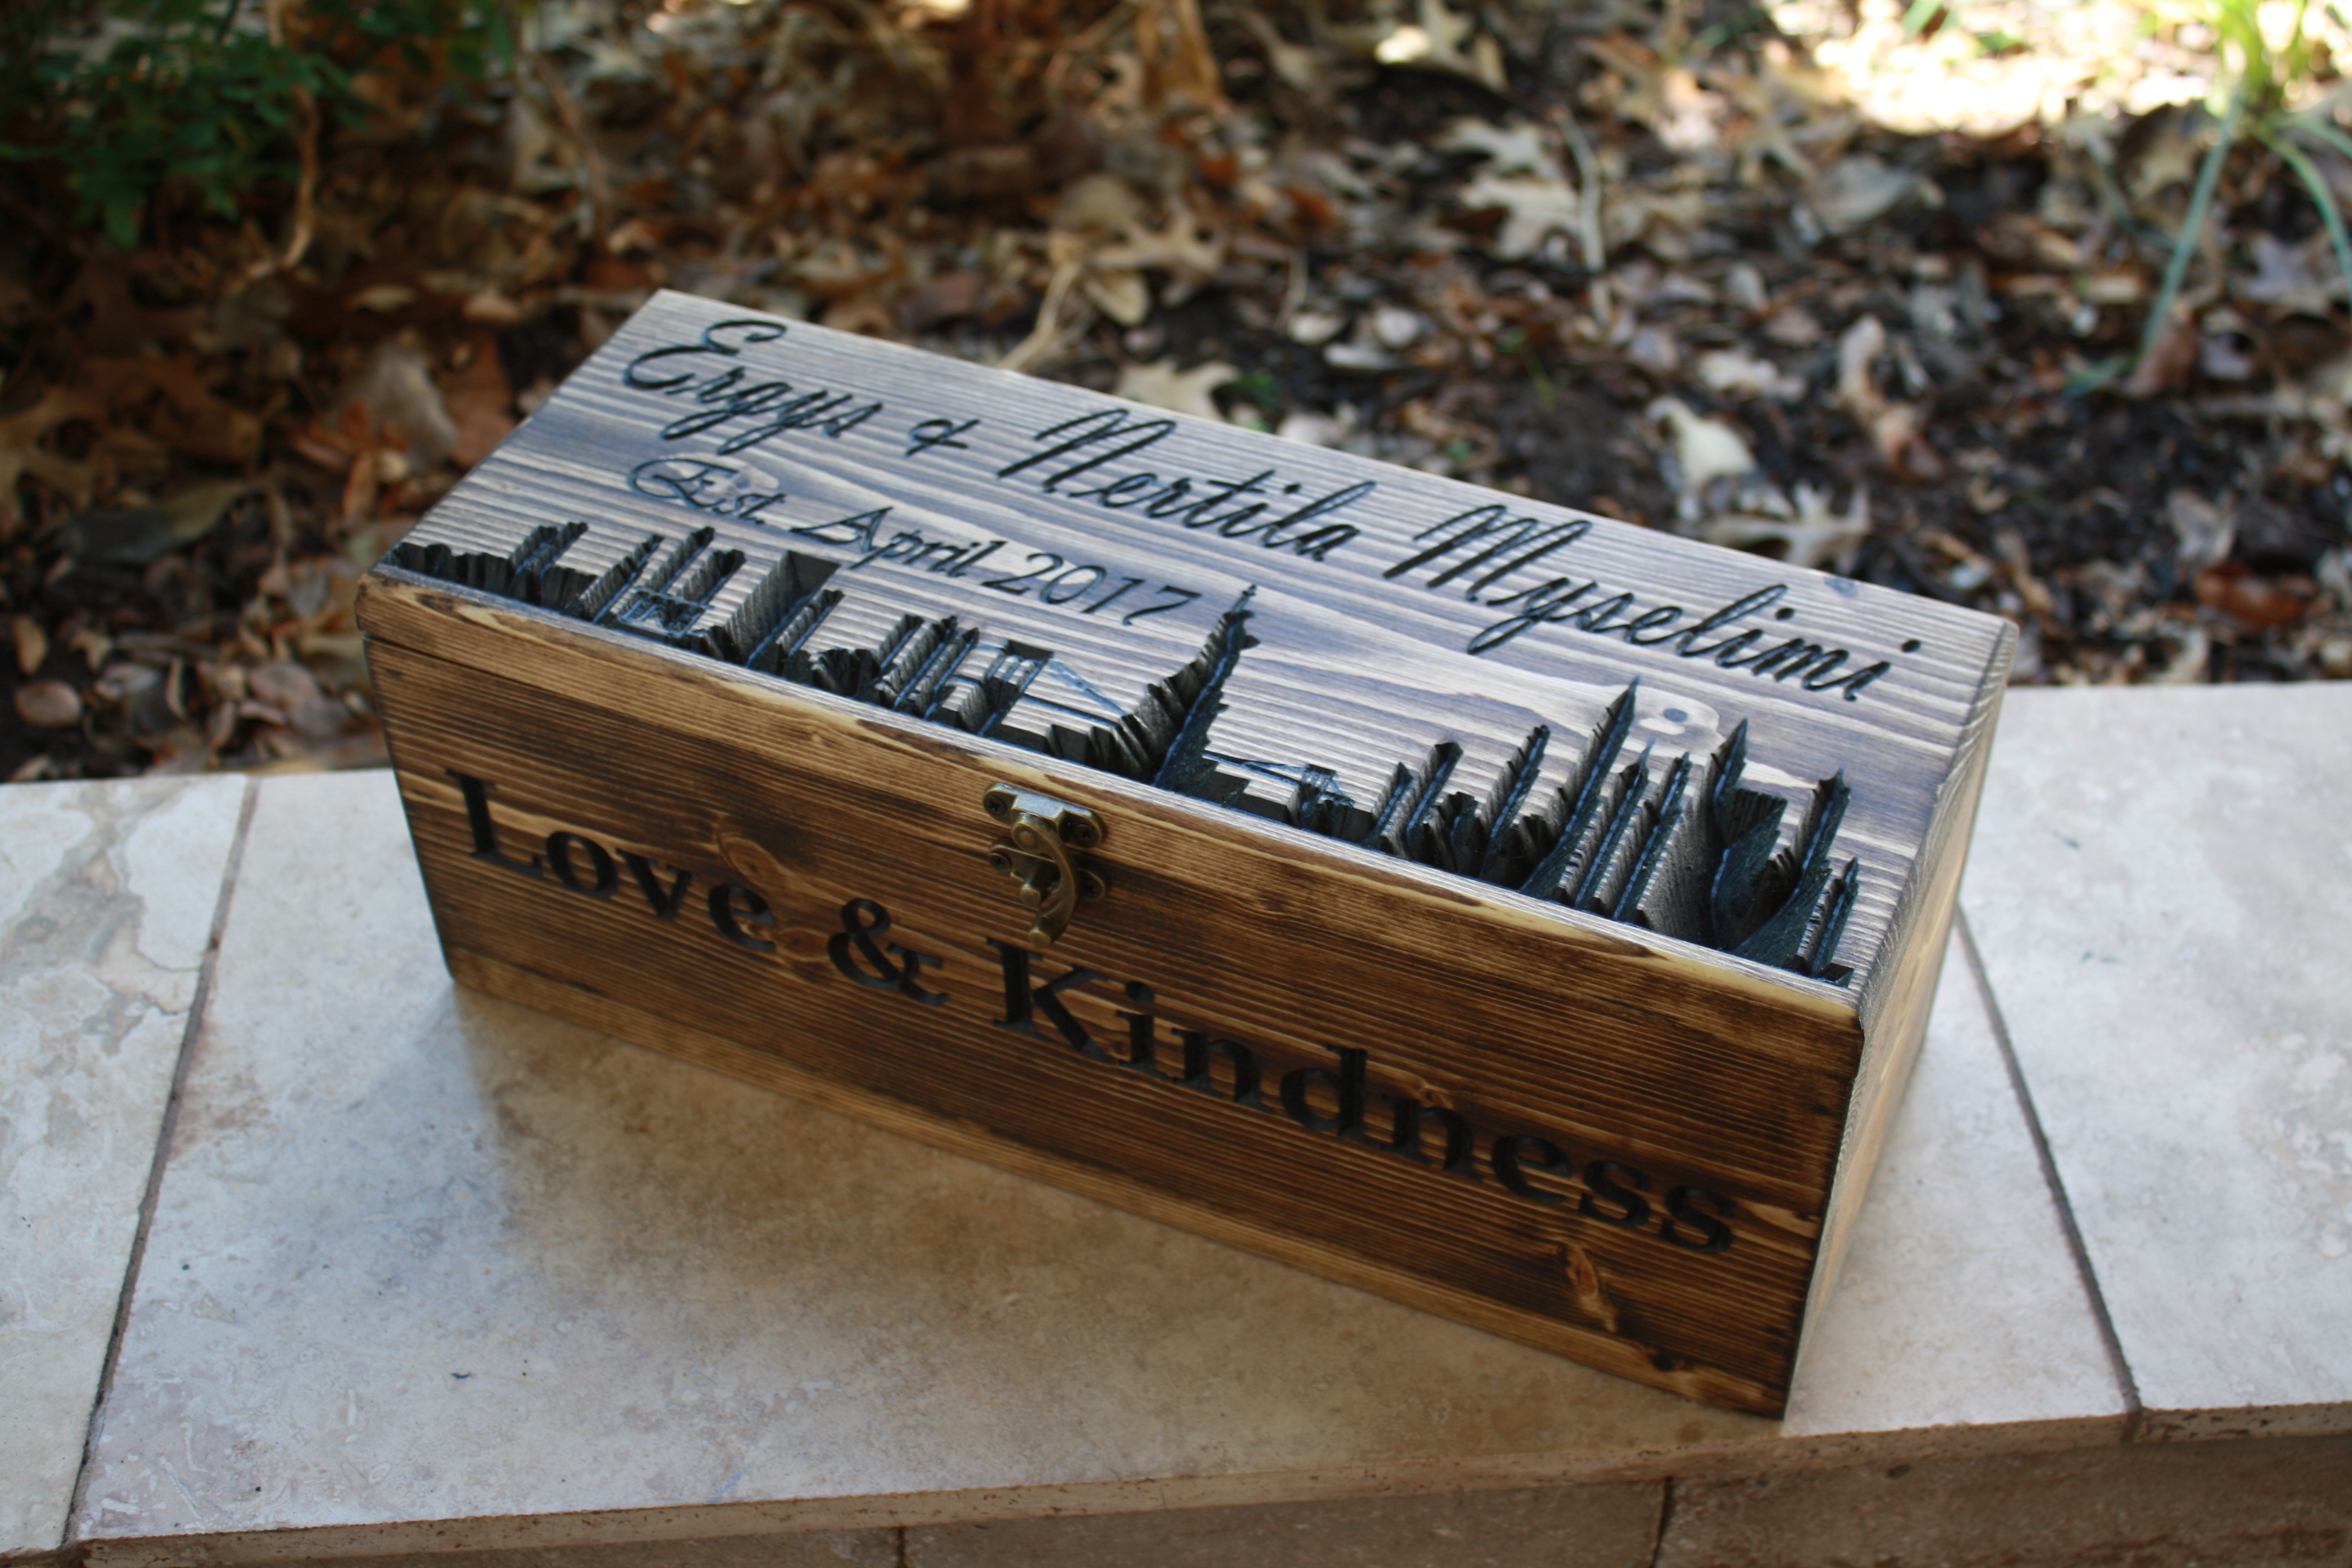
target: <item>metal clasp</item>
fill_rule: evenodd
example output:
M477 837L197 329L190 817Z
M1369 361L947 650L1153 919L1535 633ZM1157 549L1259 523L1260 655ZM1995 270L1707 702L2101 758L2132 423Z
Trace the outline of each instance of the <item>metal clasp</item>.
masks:
M1020 885L1023 900L1034 910L1029 938L1040 946L1052 945L1066 929L1081 899L1101 898L1107 890L1101 876L1079 864L1074 851L1097 847L1105 837L1103 824L1094 813L1049 797L998 783L983 795L983 810L1009 831L988 848L987 858L992 868Z

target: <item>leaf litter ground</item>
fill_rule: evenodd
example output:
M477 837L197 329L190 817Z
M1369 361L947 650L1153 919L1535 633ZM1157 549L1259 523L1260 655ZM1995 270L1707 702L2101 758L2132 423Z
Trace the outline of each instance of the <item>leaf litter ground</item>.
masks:
M257 190L234 226L157 205L147 247L124 255L58 224L59 193L18 170L0 244L0 612L9 623L0 775L20 780L202 769L352 767L383 760L351 607L359 574L656 287L669 286L1090 386L1969 604L2018 622L2024 682L2230 681L2352 677L2346 293L2310 199L2267 154L2237 153L2178 321L2131 378L2093 374L2135 345L2206 144L2211 64L2196 23L2137 6L1989 0L1907 30L1890 4L1451 9L1444 1L1262 11L1171 0L617 5L547 0L512 75L471 88L391 61L363 74L374 121L325 132L315 197ZM2352 203L2352 164L2322 160L2324 175Z

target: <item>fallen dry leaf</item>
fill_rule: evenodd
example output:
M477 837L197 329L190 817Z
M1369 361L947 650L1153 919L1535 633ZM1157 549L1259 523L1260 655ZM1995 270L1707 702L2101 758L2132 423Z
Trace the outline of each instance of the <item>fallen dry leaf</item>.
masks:
M1774 311L1765 321L1761 330L1771 341L1790 347L1807 347L1820 341L1823 334L1822 325L1811 313L1798 306L1787 306Z
M2325 256L2329 245L2325 233L2315 230L2301 247L2291 245L2268 233L2255 232L2249 243L2249 254L2255 266L2255 276L2240 289L2247 299L2294 312L2326 317L2333 296L2343 292L2343 283L2331 259Z
M1792 565L1843 574L1850 571L1855 552L1872 531L1866 490L1857 489L1843 514L1831 510L1826 494L1807 484L1796 485L1790 516L1773 516L1756 513L1733 513L1709 519L1701 526L1700 536L1711 542L1733 548L1745 548L1757 543L1777 542L1785 546L1781 558Z
M1474 19L1449 11L1440 0L1418 0L1417 23L1396 26L1375 47L1375 58L1384 65L1441 71L1466 78L1498 92L1508 90L1500 48L1494 37L1479 30Z
M470 322L498 328L515 326L528 318L523 306L493 287L484 289L467 299L462 309L463 319Z
M2151 671L2145 679L2147 684L2163 685L2202 684L2210 678L2212 654L2212 637L2201 625L2178 628L2175 634L2179 639L2177 648L2166 663Z
M2167 324L2151 352L2136 363L2120 389L2126 397L2147 399L2182 384L2198 364L2202 336L2193 312L2182 307Z
M1737 156L1738 176L1743 185L1753 187L1763 182L1767 162L1778 162L1793 178L1810 183L1816 171L1796 142L1794 132L1802 126L1810 95L1767 50L1753 75L1729 61L1719 59L1710 76L1737 110L1728 136Z
M98 509L74 516L59 531L56 540L62 554L79 561L121 565L146 565L171 552L197 542L213 533L228 510L248 489L244 480L202 480L186 486L154 505L128 508Z
M1874 361L1885 346L1885 328L1875 316L1865 313L1857 317L1839 340L1838 401L1857 422L1866 424L1885 408L1886 401L1877 386L1873 368Z
M1506 216L1496 238L1485 247L1500 260L1521 260L1532 256L1549 236L1557 232L1580 243L1584 208L1580 194L1562 177L1515 174L1481 175L1462 187L1459 199L1471 211L1502 208Z
M1720 479L1735 479L1755 471L1758 465L1745 439L1727 424L1697 415L1679 400L1668 397L1654 400L1646 410L1648 418L1666 426L1673 446L1678 508L1685 521L1696 521L1703 510L1703 497L1709 486Z
M1769 360L1735 350L1712 350L1699 355L1695 367L1703 384L1711 391L1738 396L1766 396L1790 402L1802 395L1806 385L1801 378L1785 374Z
M1805 201L1828 233L1840 234L1862 226L1908 197L1934 190L1915 174L1893 168L1869 154L1856 154L1842 159L1823 171L1806 187Z
M1352 422L1326 415L1301 412L1287 415L1274 432L1282 438L1313 446L1333 448L1340 447L1352 430Z
M31 682L18 688L15 695L15 707L19 719L31 727L42 729L65 729L79 723L84 708L79 694L68 684L55 679Z
M215 397L209 389L210 377L193 356L93 355L81 362L74 384L110 421L142 429L174 450L212 460L240 461L250 455L260 427L252 416Z
M1664 114L1663 78L1668 66L1658 50L1621 32L1587 40L1584 50L1614 76L1602 76L1584 89L1588 101L1629 120L1654 126Z
M1234 14L1255 35L1276 76L1289 86L1303 91L1318 90L1324 86L1328 74L1321 54L1318 50L1287 43L1270 21L1255 9L1244 8Z
M91 686L91 694L106 702L124 702L158 686L163 679L163 672L148 665L127 661L110 666Z
M1874 365L1887 342L1885 329L1876 317L1866 312L1858 317L1839 341L1838 404L1867 432L1883 464L1896 475L1916 482L1933 482L1947 471L1941 458L1921 435L1917 405L1887 398L1877 385Z
M1318 346L1330 341L1348 324L1348 318L1340 312L1302 309L1293 314L1286 328L1286 333L1292 341L1307 346Z
M1109 269L1089 267L1081 277L1080 289L1087 300L1121 327L1131 328L1140 325L1150 316L1153 304L1150 288L1140 273L1131 269Z
M1181 303L1193 290L1211 279L1223 264L1227 247L1226 237L1214 227L1201 222L1190 212L1179 207L1160 229L1139 225L1125 238L1097 250L1092 258L1095 267L1107 270L1160 270L1168 275L1167 298L1170 303Z
M5 538L11 527L21 519L17 489L19 478L29 476L58 490L77 505L87 504L95 475L90 466L40 448L37 443L58 426L76 419L95 419L104 412L97 400L80 392L51 387L30 407L0 420L0 538Z
M1223 100L1219 68L1196 0L1142 0L1135 22L1134 37L1144 71L1146 105L1156 113L1173 104L1202 110L1220 107Z
M1129 182L1113 174L1097 172L1087 174L1070 184L1058 200L1052 217L1052 228L1067 233L1093 233L1105 237L1143 226L1147 215L1145 200Z
M1476 152L1490 160L1486 172L1492 174L1528 174L1558 177L1564 173L1551 134L1532 121L1521 121L1508 126L1496 126L1481 120L1466 117L1452 121L1435 145L1446 152Z
M349 710L324 692L308 668L290 660L278 660L258 666L248 672L247 684L256 703L266 705L299 733L310 740L332 739L343 733L350 716Z
M21 614L12 616L11 628L15 653L20 673L28 677L34 674L47 659L49 645L46 631L31 616Z
M1187 370L1178 370L1172 358L1154 364L1130 364L1123 368L1113 394L1147 405L1223 423L1224 418L1211 395L1212 390L1238 379L1240 373L1227 363L1212 361Z
M2225 562L2198 573L2194 584L2199 604L2219 611L2252 631L2270 631L2295 623L2311 612L2318 596L2317 586L2311 579L2296 575L2273 578L2258 575L2238 562Z
M983 272L965 268L940 273L898 297L893 311L902 331L919 334L950 321L972 318L992 321L1010 314L1020 304L1020 294Z
M2176 489L2166 498L2166 516L2179 542L2178 558L2182 567L2193 574L2219 564L2230 554L2235 540L2235 519L2227 511L2187 489Z
M398 439L419 468L434 468L449 456L459 434L422 353L394 339L380 343L345 388L340 401L344 407L362 410L375 428Z
M105 633L94 627L84 627L68 635L66 639L67 646L82 655L88 668L94 673L102 668L111 654L114 642Z
M473 341L470 356L464 367L449 376L442 385L445 407L456 432L448 451L451 461L467 469L483 460L516 426L513 393L492 340L483 338Z
M2032 568L2030 552L2022 532L2015 527L2004 527L1994 531L1995 552L2007 570L2011 582L2028 614L2041 620L2048 620L2055 612L2054 598L2047 585L2042 583Z

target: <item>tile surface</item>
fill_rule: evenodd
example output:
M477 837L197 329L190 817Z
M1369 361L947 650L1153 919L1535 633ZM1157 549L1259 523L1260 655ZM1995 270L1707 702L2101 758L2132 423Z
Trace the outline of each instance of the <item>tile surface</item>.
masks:
M247 787L241 779L0 786L0 1554L55 1551L60 1544L162 1123Z
M1769 1423L1699 1407L924 1147L451 985L441 965L389 775L266 780L254 818L112 1394L100 1419L81 1529L92 1540L654 1510L648 1528L710 1534L729 1504L793 1503L784 1523L835 1529L921 1516L928 1498L950 1513L1042 1511L1092 1486L1212 1501L1376 1485L1388 1466L1448 1467L1531 1455L1612 1464L1646 1450L1768 1435Z
M1874 1179L1835 1291L1808 1337L1784 1431L1788 1435L1874 1434L1932 1427L1935 1450L2017 1445L2019 1426L2039 1427L2043 1437L2077 1443L2122 1429L2127 1405L2025 1122L1965 951L1957 942L1948 952L1926 1043Z
M2021 1290L2050 1287L2049 1334L2024 1345L1994 1331L2013 1297L1946 1289L1933 1244L1863 1243L1853 1310L1907 1316L1906 1328L1829 1327L1867 1357L1936 1356L1937 1397L1916 1402L1887 1367L1810 1391L1804 1433L1689 1404L922 1146L451 985L441 965L389 775L263 782L79 1527L100 1562L185 1561L194 1535L213 1560L677 1540L1126 1510L1327 1501L1790 1461L1954 1419L2072 1424L2095 1441L2115 1399L2084 1366L2063 1254L2022 1184L2002 1217ZM1955 1028L1958 1142L1893 1155L1895 1170L2004 1145L1965 1017Z
M2149 1436L2352 1430L2352 686L2011 693L2000 731L1962 900L2143 1405Z

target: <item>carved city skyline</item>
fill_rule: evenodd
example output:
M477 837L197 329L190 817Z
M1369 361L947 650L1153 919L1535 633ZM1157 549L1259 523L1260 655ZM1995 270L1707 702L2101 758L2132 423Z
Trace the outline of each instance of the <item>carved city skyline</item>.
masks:
M1401 760L1370 805L1349 795L1334 769L1313 763L1247 761L1215 751L1211 739L1233 676L1252 647L1253 588L1221 614L1197 653L1146 684L1140 700L1124 711L1046 647L1008 637L990 643L983 626L953 615L900 614L876 640L816 647L818 633L845 601L835 562L788 550L724 620L713 620L713 605L747 561L705 526L675 540L648 531L600 573L563 564L588 523L538 524L507 554L404 541L389 553L387 564L848 699L1221 805L1253 811L1290 826L1837 984L1851 975L1836 953L1860 890L1859 863L1832 853L1852 795L1843 773L1817 784L1783 843L1791 802L1745 784L1748 730L1744 719L1710 757L1659 759L1649 745L1629 758L1640 681L1625 686L1593 729L1561 784L1543 787L1556 730L1538 723L1481 792L1454 786L1466 763L1465 747L1449 738L1412 761ZM1032 688L1053 668L1103 710L1034 696ZM1287 799L1247 794L1251 774L1287 784Z

